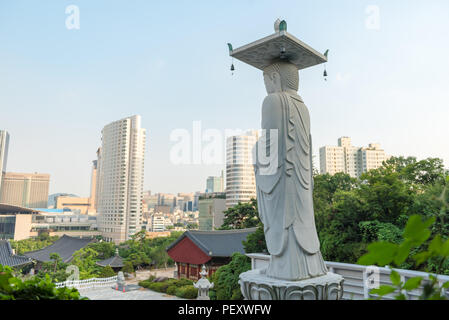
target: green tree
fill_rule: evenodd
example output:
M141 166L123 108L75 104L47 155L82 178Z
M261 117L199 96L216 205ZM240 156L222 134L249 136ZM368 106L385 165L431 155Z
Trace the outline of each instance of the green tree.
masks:
M214 288L210 290L211 299L222 300L241 300L243 299L238 282L240 274L251 269L251 264L250 259L246 256L240 253L236 253L232 254L230 263L226 265L222 266L216 270L216 272L212 275L211 280L214 284Z
M134 269L133 265L131 261L127 261L124 263L124 267L122 269L123 272L126 273L130 274L134 273Z
M246 253L268 253L265 237L264 232L264 227L262 223L260 222L255 232L252 233L248 235L246 241L243 241L243 243L244 249Z
M240 229L256 227L259 222L259 217L258 212L257 203L256 199L252 199L249 203L239 203L235 206L227 209L224 213L224 220L222 225L220 229L224 230L227 229Z

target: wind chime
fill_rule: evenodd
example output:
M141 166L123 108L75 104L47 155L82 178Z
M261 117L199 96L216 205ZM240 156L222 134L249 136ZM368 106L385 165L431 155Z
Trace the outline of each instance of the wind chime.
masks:
M327 75L326 64L324 64L324 70L323 77L324 75L324 80L327 81L328 73ZM328 58L329 48L324 54L324 55L326 58L326 59Z
M231 68L230 66L231 75L235 74L234 73L235 68L233 62L233 58L232 56ZM229 52L232 53L233 50L232 45L233 44L228 43Z

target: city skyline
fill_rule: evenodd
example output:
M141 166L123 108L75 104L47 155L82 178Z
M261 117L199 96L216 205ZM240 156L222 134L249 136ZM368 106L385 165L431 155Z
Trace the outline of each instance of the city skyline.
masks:
M234 62L236 70L232 76L229 69L231 62L226 46L228 41L237 47L252 38L256 29L263 36L273 32L266 22L280 17L288 22L290 30L322 52L329 48L328 81L323 80L321 66L300 73L300 94L310 106L315 167L319 167L318 148L332 143L339 136L352 136L354 146L378 141L390 155L414 156L419 159L434 157L442 158L448 168L449 158L445 121L449 116L447 105L449 95L444 85L449 61L432 58L435 52L444 57L449 51L449 45L444 40L444 30L448 30L448 2L434 1L425 4L414 0L408 7L385 1L324 3L332 14L320 11L324 2L311 3L287 1L288 12L274 3L247 1L224 5L207 3L179 4L180 9L173 13L167 5L141 2L137 6L101 1L94 3L79 1L81 24L79 30L67 30L65 25L67 1L30 6L20 2L0 3L0 38L4 46L0 56L0 66L5 72L0 75L0 103L2 110L0 129L8 131L10 135L7 172L43 172L51 174L50 193L65 192L87 197L90 189L91 162L100 143L100 129L109 122L134 114L140 114L149 136L144 190L172 193L204 190L207 176L217 176L225 165L173 165L168 162L171 143L169 138L172 130L182 128L192 131L192 121L201 120L204 128L223 130L227 128L256 129L260 127L260 104L265 94L260 73L238 62ZM376 4L380 11L380 29L371 29L366 26L367 5ZM252 28L241 28L250 10L253 14ZM189 30L187 38L182 30Z

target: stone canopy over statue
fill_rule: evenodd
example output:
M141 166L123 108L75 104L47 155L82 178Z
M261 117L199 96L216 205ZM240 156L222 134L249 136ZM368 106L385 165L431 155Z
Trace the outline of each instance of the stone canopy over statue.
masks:
M230 45L230 55L263 71L263 76L268 96L263 100L262 111L262 143L257 144L255 169L259 215L263 224L267 247L271 257L268 268L257 273L253 270L240 276L243 294L247 300L259 296L271 286L274 290L267 295L272 298L287 299L302 297L303 288L311 285L317 290L314 299L329 298L329 290L318 290L317 286L323 287L333 285L335 290L341 291L342 277L328 272L320 251L320 245L315 226L313 203L312 143L309 111L298 93L299 79L299 70L325 62L327 58L286 32L286 22L276 20L274 34L235 50ZM270 161L264 161L268 153ZM296 296L292 297L291 292L296 292Z

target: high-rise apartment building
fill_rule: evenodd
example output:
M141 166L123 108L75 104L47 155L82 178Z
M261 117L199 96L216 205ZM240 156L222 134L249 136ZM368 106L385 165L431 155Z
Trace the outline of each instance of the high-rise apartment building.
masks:
M359 177L362 173L378 168L383 165L381 164L389 158L379 144L370 143L368 148L351 146L351 139L348 137L342 137L338 139L338 146L325 146L320 148L320 171L322 175L326 173L333 175L339 172L347 173L352 177Z
M221 173L221 176L210 176L207 178L206 187L206 193L213 193L220 192L224 192L224 181L223 170Z
M2 203L19 206L30 208L47 208L48 202L49 184L50 178L50 174L30 173L17 173L7 172L3 174L2 181L2 185L0 197L0 203Z
M228 137L226 143L226 205L228 208L234 206L240 202L249 202L252 198L256 198L256 188L254 167L255 159L254 151L258 136L258 131L249 131L247 134Z
M6 171L7 159L8 155L9 139L9 135L7 131L1 130L0 131L0 190L1 192L2 182L2 177L3 175Z
M102 132L102 145L98 152L97 181L97 208L99 228L106 240L119 243L129 239L134 234L140 230L140 223L142 212L142 205L144 170L144 159L146 139L146 131L141 126L141 117L137 115L116 121L105 126Z

